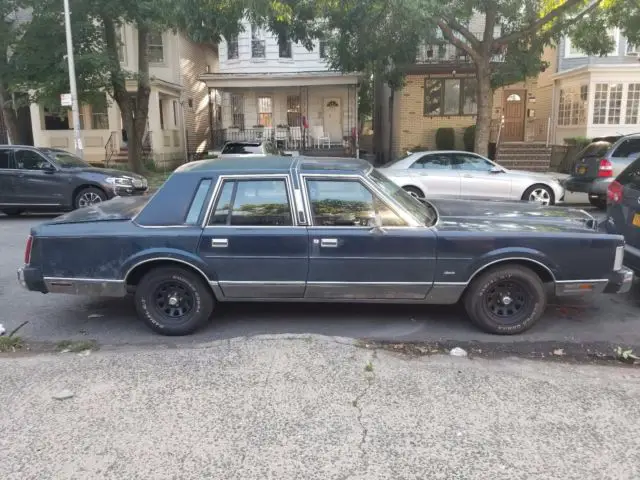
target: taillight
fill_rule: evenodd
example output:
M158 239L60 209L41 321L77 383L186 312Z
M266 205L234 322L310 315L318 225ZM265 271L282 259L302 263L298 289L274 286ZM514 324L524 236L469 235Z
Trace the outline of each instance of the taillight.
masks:
M601 159L599 164L598 177L611 177L613 174L613 168L611 162L607 159Z
M26 247L25 246L24 261L25 265L31 264L30 263L32 246L33 242L33 240L32 236L29 236L27 240Z
M623 189L624 189L623 185L616 181L613 181L609 186L607 191L607 195L608 203L613 204L620 204L623 199Z

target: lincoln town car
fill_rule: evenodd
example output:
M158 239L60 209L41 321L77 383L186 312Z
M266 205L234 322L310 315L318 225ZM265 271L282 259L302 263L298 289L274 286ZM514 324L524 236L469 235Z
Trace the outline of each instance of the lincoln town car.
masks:
M415 198L364 161L280 156L249 156L192 162L181 166L152 197L122 197L76 210L34 227L26 243L24 265L17 271L20 283L33 292L114 296L132 295L140 319L162 335L189 335L213 318L217 302L364 302L438 304L463 304L470 320L482 330L496 334L515 334L529 329L540 319L551 296L613 294L629 291L634 274L623 265L624 237L600 232L593 218L582 210L547 206L529 202L472 201L459 199Z

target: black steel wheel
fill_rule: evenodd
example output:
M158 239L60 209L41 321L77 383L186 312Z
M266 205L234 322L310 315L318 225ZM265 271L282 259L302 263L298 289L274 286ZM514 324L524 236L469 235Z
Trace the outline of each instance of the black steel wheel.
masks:
M141 280L136 289L135 302L139 317L153 330L164 335L177 336L191 334L205 324L210 317L214 306L214 298L210 287L196 274L189 270L178 267L158 267L147 273Z
M472 322L482 329L490 333L507 335L520 333L525 331L535 324L542 316L546 307L547 297L542 280L535 272L528 268L518 265L506 265L496 267L482 274L473 281L465 295L464 301L467 312Z

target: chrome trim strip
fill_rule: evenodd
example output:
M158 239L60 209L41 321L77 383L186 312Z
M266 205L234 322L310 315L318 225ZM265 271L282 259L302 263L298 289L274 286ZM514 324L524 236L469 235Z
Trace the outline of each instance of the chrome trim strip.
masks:
M360 285L383 286L387 285L391 286L398 285L398 286L405 285L428 286L432 285L434 282L327 282L322 281L318 282L307 282L307 285L317 286L330 285Z
M628 244L626 244L624 245L625 253L629 253L632 255L640 257L640 249L639 249Z
M169 257L153 257L155 258L146 259L139 262L130 267L124 276L124 283L126 284L129 276L132 271L139 266L149 262L162 261L170 261L180 263L189 266L193 268L200 273L205 281L211 283L211 281L207 275L198 267L189 262L180 259Z
M216 283L222 285L281 285L285 286L289 285L294 286L304 285L307 283L304 281L227 281L223 280Z
M61 203L49 203L45 204L37 203L0 203L1 206L16 206L37 207L48 207L59 206L63 204Z
M288 200L292 221L292 225L282 226L242 226L246 228L290 228L298 226L297 217L297 212L294 206L294 196L291 184L291 179L289 173L281 173L277 174L242 174L220 175L217 180L215 185L201 226L203 229L210 228L238 228L238 226L232 225L222 225L208 226L209 220L213 212L213 208L221 192L224 181L233 180L239 180L243 181L252 180L277 179L284 179L286 187Z
M106 279L44 277L43 280L47 291L51 293L56 293L82 295L113 297L122 297L126 295L126 288L125 284L122 280Z
M67 281L71 282L74 281L79 281L89 283L124 283L124 280L112 279L93 278L79 277L50 277L46 276L42 278L45 281L58 281L62 282Z
M545 265L539 261L526 257L508 257L495 260L477 269L466 282L469 283L480 273L487 268L493 265L498 263L502 263L512 261L525 261L534 263L544 268L551 276L554 283L557 282L555 276L551 270Z
M563 284L584 283L607 283L610 281L607 279L580 279L576 280L564 280L554 282L557 284Z

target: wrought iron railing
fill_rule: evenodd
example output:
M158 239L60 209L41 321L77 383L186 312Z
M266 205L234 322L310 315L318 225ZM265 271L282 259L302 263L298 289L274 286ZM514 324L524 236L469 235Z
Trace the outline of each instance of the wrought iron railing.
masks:
M251 45L252 58L265 58L266 56L266 48L265 41L263 40L252 40Z
M105 145L105 166L108 167L113 157L117 152L116 143L116 139L119 132L113 131L110 135Z
M471 63L471 59L465 51L452 44L443 40L438 42L434 42L420 47L416 56L416 64L439 64L443 63L454 64L462 64ZM495 51L492 57L492 62L503 62L505 57L505 50Z

